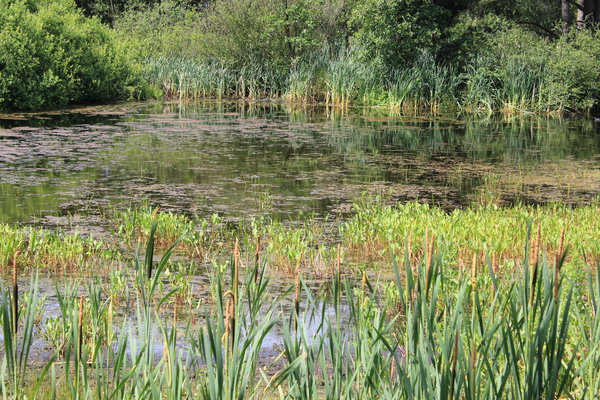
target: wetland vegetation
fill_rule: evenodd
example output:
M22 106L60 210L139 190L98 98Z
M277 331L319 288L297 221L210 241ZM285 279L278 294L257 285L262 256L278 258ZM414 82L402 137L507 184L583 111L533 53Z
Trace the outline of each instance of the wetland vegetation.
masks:
M44 229L3 226L2 261L5 276L14 275L13 287L2 286L2 319L4 346L2 393L7 398L219 398L431 398L504 398L559 397L594 398L599 382L598 371L599 225L597 205L574 208L563 206L477 207L449 212L427 205L382 206L377 199L364 198L355 203L356 215L343 222L304 219L291 226L266 218L230 225L215 216L207 219L181 216L146 207L114 212L108 238L101 240L66 234L61 245ZM49 276L62 279L61 285L44 283Z
M52 1L4 0L0 3L0 50L1 58L0 101L1 110L27 110L120 99L175 98L204 98L281 99L297 105L320 102L343 108L351 105L376 106L411 112L523 113L595 112L599 103L600 50L597 25L599 17L597 1L587 0L578 3L558 0L489 1L485 0L365 0L288 0L109 0Z
M598 1L378 0L163 0L0 0L0 111L0 188L0 394L3 399L505 399L597 399L600 387L600 124L588 117L598 112L600 51ZM56 109L51 107L127 99L123 104Z
M391 111L319 107L290 110L285 104L202 102L157 102L74 109L54 112L0 115L1 184L0 266L3 279L0 318L3 347L0 390L4 398L136 399L311 398L593 398L598 391L599 212L598 197L598 125L588 120L532 116L480 118L397 114Z

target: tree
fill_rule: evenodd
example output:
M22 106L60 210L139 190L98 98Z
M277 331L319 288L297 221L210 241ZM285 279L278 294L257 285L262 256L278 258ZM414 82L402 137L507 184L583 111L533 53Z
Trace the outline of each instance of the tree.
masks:
M358 4L353 11L350 24L354 31L351 42L358 58L365 62L371 62L382 68L393 68L411 64L420 53L422 49L429 48L440 38L442 22L448 14L447 10L437 5L431 0L367 0Z

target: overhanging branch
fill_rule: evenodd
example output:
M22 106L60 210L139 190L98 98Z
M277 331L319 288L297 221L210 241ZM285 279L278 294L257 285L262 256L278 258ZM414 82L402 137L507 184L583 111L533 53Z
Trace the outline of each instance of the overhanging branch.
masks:
M571 4L572 5L573 5L579 10L584 11L584 7L573 0L567 0L567 2Z
M522 20L524 21L518 21L515 23L520 24L531 25L536 27L542 30L550 37L555 39L559 39L560 38L558 34L557 34L553 31L543 26L538 23L532 21L528 21Z

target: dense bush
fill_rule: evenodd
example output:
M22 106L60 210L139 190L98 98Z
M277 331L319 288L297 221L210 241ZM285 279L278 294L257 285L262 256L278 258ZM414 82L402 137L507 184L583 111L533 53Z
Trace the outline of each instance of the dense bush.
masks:
M183 97L283 97L296 101L329 101L335 104L383 105L398 108L458 108L464 111L542 112L567 110L588 111L598 106L600 95L600 40L591 18L584 29L561 30L558 2L527 0L422 0L37 0L0 0L0 109L26 109L145 96L149 94ZM109 21L114 30L100 21Z
M391 68L410 65L417 57L422 49L431 47L435 38L440 36L444 18L447 14L445 9L434 4L432 0L367 0L359 3L353 11L350 23L355 30L351 41L360 60L371 62L383 68Z
M543 66L544 72L536 89L536 95L540 100L541 111L569 109L580 111L588 110L598 105L598 100L600 96L600 34L593 30L573 30L568 34L556 39L543 37L517 26L489 39L491 43L488 52L496 62L498 72L506 74L508 63L516 61L532 66L520 72L519 76L540 74L536 66ZM530 90L530 96L534 94Z
M288 68L291 62L309 57L324 44L343 43L349 34L347 24L354 1L336 0L288 0L216 0L199 10L190 6L182 6L178 0L165 0L154 5L132 9L119 17L114 24L115 28L127 38L133 38L141 47L147 57L184 57L202 62L223 62L235 68L241 68L258 60L262 63L279 68Z
M121 40L133 43L143 57L182 56L193 58L197 57L199 49L202 45L201 15L198 11L181 5L177 2L172 0L165 0L153 6L146 6L133 8L119 16L114 22L114 28L120 35Z
M127 97L133 92L138 73L133 56L115 37L114 33L96 19L87 19L76 7L73 0L43 0L34 2L22 0L0 0L0 109L37 109L44 107L94 101L102 101Z

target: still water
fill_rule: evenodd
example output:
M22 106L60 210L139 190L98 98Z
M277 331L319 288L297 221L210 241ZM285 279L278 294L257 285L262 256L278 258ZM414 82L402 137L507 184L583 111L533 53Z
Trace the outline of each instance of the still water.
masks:
M426 201L450 209L484 201L508 204L514 202L541 203L557 201L573 203L596 201L600 193L600 124L587 119L561 119L542 116L494 117L454 116L409 116L396 114L387 110L355 109L343 111L321 107L292 108L286 104L234 102L179 103L175 102L151 102L91 107L40 113L0 115L0 222L34 222L41 217L81 213L98 214L111 207L125 207L145 201L164 210L206 215L217 213L227 218L243 218L267 212L276 217L289 218L301 212L321 215L348 213L352 200L364 193L381 195L390 201Z

